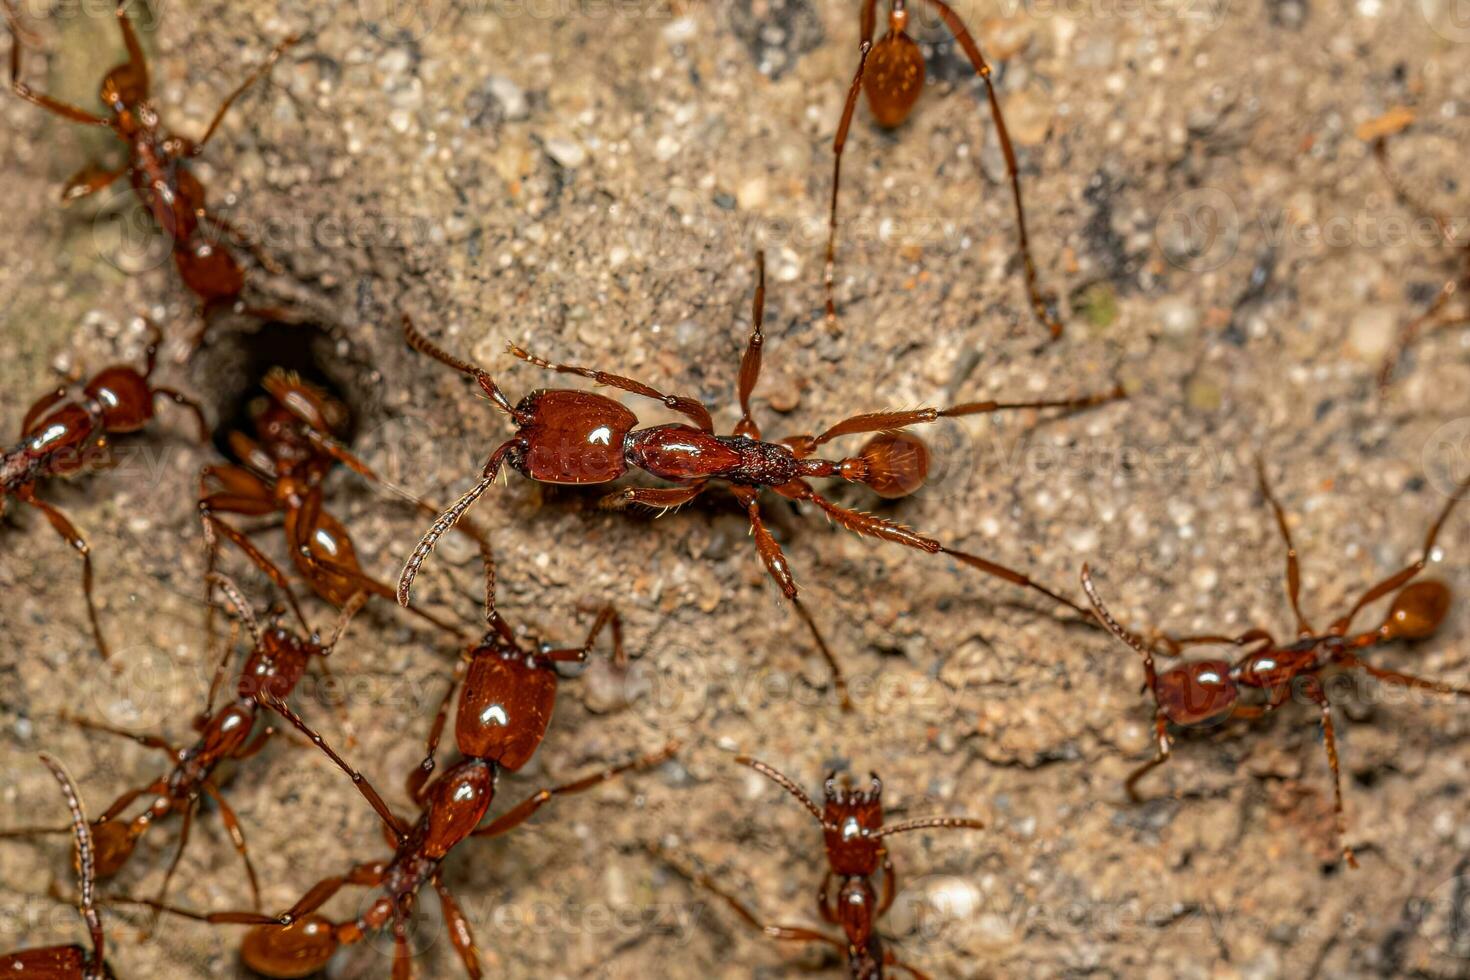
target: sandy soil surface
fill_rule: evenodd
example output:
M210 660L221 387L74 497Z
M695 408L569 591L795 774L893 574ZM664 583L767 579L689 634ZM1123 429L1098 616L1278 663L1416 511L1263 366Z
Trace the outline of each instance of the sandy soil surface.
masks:
M288 32L305 36L228 120L197 168L224 214L259 238L284 272L252 271L252 298L302 312L320 327L258 335L226 322L187 366L167 348L159 379L199 395L215 425L234 419L260 369L277 356L312 362L354 408L353 449L400 487L437 502L454 498L509 430L465 381L403 346L397 313L494 370L512 398L549 379L502 353L507 341L707 399L727 430L760 245L770 257L766 366L755 409L771 436L813 430L853 412L987 398L1038 398L1127 384L1130 401L1057 420L1031 413L944 423L931 432L937 476L921 495L888 505L852 488L833 493L1078 594L1077 570L1088 560L1118 615L1144 629L1291 632L1280 540L1253 479L1251 452L1264 455L1302 552L1305 608L1320 627L1370 584L1412 559L1469 445L1470 331L1443 330L1418 345L1385 395L1374 376L1392 334L1453 274L1455 256L1392 195L1356 128L1401 105L1417 115L1392 152L1417 193L1453 216L1470 206L1457 172L1470 129L1469 29L1442 0L1198 0L960 3L994 61L1020 154L1043 284L1061 296L1067 336L1048 347L1023 303L1001 152L968 66L928 15L916 16L932 82L911 122L888 135L860 109L847 156L837 333L822 323L821 257L832 138L857 47L856 3L821 0L596 3L195 1L143 17L162 117L196 135L228 89ZM621 609L634 666L621 676L601 656L564 690L545 745L527 768L500 781L504 801L681 738L678 760L552 805L513 836L467 843L446 865L494 977L771 977L842 968L819 949L773 944L648 854L653 843L707 870L775 922L812 925L823 866L819 828L793 799L732 761L739 751L770 761L817 794L827 770L881 774L893 817L970 813L990 829L895 838L900 900L883 925L902 957L935 977L1470 977L1470 704L1360 684L1337 690L1348 820L1361 871L1337 863L1326 756L1310 705L1189 738L1131 805L1122 780L1150 751L1150 712L1137 655L1013 588L949 561L859 539L781 501L765 507L808 599L852 679L859 710L840 712L826 669L757 561L743 516L725 492L661 519L599 510L596 494L541 488L514 475L476 508L498 547L505 614L554 641L577 642L602 601ZM128 740L80 733L64 712L185 742L208 685L195 476L220 450L194 444L186 419L166 410L149 435L120 442L121 466L45 490L90 537L117 672L98 665L80 597L78 561L34 510L12 508L0 533L0 825L61 821L62 805L35 752L50 749L74 770L92 812L161 771L161 756ZM0 103L5 189L0 216L0 417L11 428L54 380L139 355L143 312L180 340L192 329L191 302L122 188L68 210L55 203L66 177L116 148L7 95ZM296 701L405 813L404 784L453 666L455 643L379 603L361 613L332 662L346 697L308 681ZM287 907L318 879L387 855L371 810L316 751L278 740L228 784L271 910ZM66 847L56 837L0 845L0 949L78 939ZM103 5L37 3L23 12L45 49L24 64L34 83L86 104L120 47ZM109 914L112 961L120 977L236 976L241 929L170 921L144 942L136 913ZM373 574L392 581L427 520L383 491L341 473L328 496ZM193 909L242 908L250 892L214 806L205 806L170 896ZM1458 604L1432 642L1373 654L1381 664L1470 684L1470 613ZM481 585L474 549L450 538L427 568L420 593L432 608L474 623ZM112 892L157 890L179 833L176 819L150 832ZM1431 573L1470 591L1470 511L1448 522ZM421 976L461 975L432 900L417 931ZM387 976L390 944L379 939L342 954L330 976ZM270 585L230 552L222 563L264 610ZM360 909L354 892L326 906L335 918ZM283 563L279 533L258 540Z

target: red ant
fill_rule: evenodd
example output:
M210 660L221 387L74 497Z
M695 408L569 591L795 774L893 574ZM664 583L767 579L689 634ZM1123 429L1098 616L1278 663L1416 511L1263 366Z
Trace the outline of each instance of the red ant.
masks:
M370 932L387 927L393 931L395 980L413 976L408 929L419 892L431 885L438 895L451 939L469 977L483 976L469 923L443 879L442 863L456 846L470 837L496 837L517 828L554 797L584 791L631 770L648 768L672 757L676 745L563 785L541 789L486 825L479 826L492 804L499 772L520 770L540 746L554 708L558 684L557 664L584 662L599 632L615 615L604 609L582 647L558 650L542 644L523 647L495 609L495 572L488 546L481 546L486 576L486 635L469 653L432 725L426 760L408 778L409 793L422 812L413 824L395 815L375 788L279 698L267 691L265 703L301 731L346 774L381 819L393 858L368 862L317 883L292 907L276 917L243 911L199 913L144 900L144 904L205 923L253 925L242 943L242 959L249 968L268 977L303 977L322 969L340 947L360 942ZM455 732L461 758L429 783L434 753L445 723L448 700L463 675ZM347 884L372 889L378 893L355 919L335 923L316 911Z
M150 72L127 10L129 0L118 0L115 12L129 60L109 70L102 82L98 96L109 114L101 116L35 91L20 78L23 33L14 0L5 0L5 11L12 40L10 59L11 87L20 98L70 121L109 129L128 147L128 163L112 170L89 166L73 177L61 192L64 204L101 192L126 174L136 195L170 241L174 263L185 286L199 297L201 319L207 320L214 311L239 306L246 278L237 260L212 232L221 232L252 251L264 267L278 271L278 267L225 219L207 209L205 186L187 168L187 163L200 155L235 101L271 69L284 51L300 39L293 36L279 43L261 65L226 98L197 142L165 131L150 98ZM278 311L253 308L254 315L285 319Z
M625 488L605 498L604 504L621 507L632 503L670 509L690 502L718 480L728 483L748 517L758 552L771 576L808 625L830 667L845 706L850 704L841 670L798 597L798 589L782 549L763 522L758 503L759 492L767 488L788 499L813 503L842 528L933 554L942 553L1016 585L1031 588L1089 618L1086 610L1019 572L980 557L949 548L937 540L881 517L849 509L826 499L807 481L811 478L839 478L870 487L887 497L902 496L921 488L928 474L928 452L916 437L896 430L940 419L1021 409L1090 407L1125 397L1121 387L1104 394L1057 400L965 403L948 408L859 414L840 422L816 436L803 435L765 443L749 404L762 364L765 282L764 255L759 253L752 331L740 366L738 392L741 416L731 436L715 436L710 410L695 398L665 394L637 380L583 367L549 362L510 344L509 353L540 368L579 376L659 402L693 421L638 428L638 417L618 401L586 390L536 389L513 406L489 373L444 351L421 334L405 314L404 334L411 347L475 379L494 405L514 422L517 432L490 455L479 481L431 526L406 563L399 582L398 602L407 604L413 579L437 542L495 480L505 463L534 481L557 484L601 484L616 480L633 467L679 485L671 488ZM840 436L877 432L856 457L832 460L812 456L822 445Z
M91 455L106 449L110 436L139 432L155 417L154 401L162 396L189 410L197 421L201 443L209 438L202 409L196 402L172 388L150 384L162 335L157 326L150 322L143 370L116 364L100 371L83 387L79 397L63 386L35 401L21 423L19 444L0 455L0 515L4 512L6 499L11 497L40 511L59 535L80 554L83 564L83 590L95 640L101 658L107 659L111 652L102 634L93 595L93 574L90 548L84 537L59 509L37 497L37 485L43 478L71 475L103 462Z
M1386 358L1380 372L1379 381L1381 388L1388 385L1402 355L1427 328L1442 329L1470 322L1470 309L1448 316L1442 315L1453 297L1462 290L1470 291L1470 241L1456 241L1456 230L1447 216L1427 206L1413 194L1392 167L1388 155L1386 138L1380 135L1374 142L1374 152L1382 170L1397 196L1412 209L1433 220L1447 245L1461 254L1461 269L1443 284L1435 298L1424 312L1402 327L1394 347Z
M1447 586L1437 580L1411 581L1425 568L1440 529L1470 483L1463 483L1432 524L1419 559L1368 589L1325 633L1318 633L1305 618L1299 604L1300 578L1298 558L1283 510L1269 488L1262 463L1256 461L1262 492L1274 513L1287 550L1286 576L1289 600L1297 621L1298 639L1282 646L1266 629L1253 628L1236 637L1205 635L1177 637L1159 633L1156 643L1146 643L1118 623L1099 599L1086 564L1082 567L1082 584L1101 624L1143 657L1146 687L1154 697L1156 755L1131 773L1125 788L1133 802L1141 802L1136 785L1147 774L1170 759L1172 748L1171 726L1194 727L1236 719L1257 719L1285 705L1297 691L1318 707L1334 791L1334 809L1343 858L1350 867L1358 866L1347 836L1332 708L1323 680L1330 671L1357 670L1386 683L1470 698L1470 690L1374 666L1361 659L1360 652L1397 640L1421 640L1432 636L1446 616L1452 596ZM1232 645L1248 648L1235 662L1216 659L1191 662L1160 673L1155 669L1154 655L1179 656L1187 646ZM1396 591L1382 624L1363 633L1348 635L1353 619L1368 605ZM1242 698L1247 690L1259 694L1253 701Z
M217 515L263 516L275 513L283 516L283 528L293 564L315 593L339 609L360 591L393 601L395 590L364 574L348 530L323 507L324 481L337 462L366 478L381 483L375 473L337 440L347 419L347 407L327 392L284 370L272 369L261 383L268 397L251 405L255 437L236 431L228 434L229 445L239 464L207 465L201 470L199 507L208 551L207 570L212 572L217 558L217 534L236 546L281 589L299 618L302 614L286 575L240 531ZM411 606L409 611L445 631L458 634L460 630L430 613ZM479 531L469 524L461 532L478 539ZM206 631L212 636L212 617Z
M60 785L72 819L71 829L75 839L80 891L80 912L91 936L91 951L78 944L41 948L0 955L0 976L25 980L111 980L113 973L104 958L104 931L94 901L96 854L91 833L75 782L59 761L43 751L39 757Z
M252 637L252 648L239 675L235 698L215 713L213 704L234 645L228 644L215 672L204 712L194 721L200 737L189 747L181 748L158 736L142 735L97 722L68 716L69 720L87 730L121 736L168 755L173 768L150 783L124 792L92 825L98 877L107 878L117 874L132 855L139 840L155 824L173 814L183 814L179 840L160 889L158 902L163 900L189 840L194 816L204 795L217 805L220 817L245 866L255 904L259 905L258 881L237 816L221 794L214 774L225 760L244 760L259 754L275 731L270 725L255 733L262 698L279 700L289 696L313 661L323 666L365 597L360 594L345 606L330 639L325 643L303 623L307 639L289 630L278 616L263 631L237 587L226 577L215 574L211 583L222 590ZM116 819L128 807L141 797L151 797L148 807L131 820ZM43 829L22 829L0 833L0 837L15 837L55 831Z
M881 980L885 967L898 967L919 980L928 980L923 972L899 960L883 943L874 926L894 903L898 880L884 839L898 834L927 829L984 829L981 820L962 817L930 817L884 826L881 780L872 773L867 790L839 785L835 773L829 774L824 784L825 802L820 807L790 778L767 764L743 755L735 760L772 780L797 799L821 825L824 835L828 867L817 896L818 913L824 922L842 927L844 939L806 928L765 924L750 908L707 875L684 868L655 851L679 873L722 898L743 921L773 940L822 943L835 949L844 957L849 976L857 980ZM883 877L881 901L871 880L881 869Z
M842 157L860 91L865 92L872 117L882 128L894 130L907 120L923 89L926 71L924 57L918 45L907 32L909 16L905 0L889 0L888 32L875 43L877 0L864 0L861 15L860 59L846 99L833 147L834 163L825 267L826 313L829 324L835 323L835 261L838 201ZM1052 315L1038 285L1037 270L1030 248L1017 159L992 78L992 71L977 42L958 14L942 0L924 0L941 18L985 85L990 112L1005 162L1016 214L1017 237L1027 292L1033 314L1054 340L1062 336L1063 325Z

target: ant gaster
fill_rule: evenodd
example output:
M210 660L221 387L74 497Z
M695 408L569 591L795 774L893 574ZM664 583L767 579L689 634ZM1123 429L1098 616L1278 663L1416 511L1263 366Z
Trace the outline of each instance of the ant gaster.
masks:
M752 416L751 399L762 365L765 284L764 255L759 253L752 330L739 369L738 396L741 416L731 436L716 436L710 410L695 398L665 394L643 382L594 369L546 361L511 344L509 353L543 369L575 375L662 403L695 424L673 423L640 428L637 416L617 400L586 390L536 389L513 406L489 373L442 350L420 333L406 315L402 323L410 346L475 379L496 407L513 421L517 432L490 455L479 481L430 527L408 560L399 581L398 599L406 605L415 575L438 541L495 480L505 463L538 483L607 484L634 468L679 485L671 488L625 488L604 499L611 507L636 504L670 509L687 503L719 481L727 483L747 515L760 558L785 597L793 603L813 633L831 669L845 705L849 703L841 671L799 598L797 586L781 547L766 526L757 501L762 490L770 490L790 500L813 503L842 528L933 554L943 553L991 575L1037 591L1087 617L1086 610L1016 570L958 550L888 519L847 508L824 498L808 481L813 478L841 478L897 497L921 487L927 474L928 455L916 438L896 430L941 419L1021 409L1090 407L1125 397L1120 387L1103 394L1056 400L966 403L943 409L932 408L854 415L821 433L765 442ZM826 443L841 436L877 433L856 456L833 460L813 455Z
M909 15L906 0L889 0L888 32L875 43L877 0L864 0L861 12L861 37L859 62L846 99L833 146L834 160L825 269L826 313L829 324L835 322L835 264L838 200L843 153L861 90L865 94L873 119L885 129L895 129L907 120L923 89L926 71L923 53L908 32ZM1034 316L1055 340L1062 335L1063 325L1052 315L1039 287L1035 262L1030 249L1017 159L994 85L991 68L963 20L944 0L923 0L939 15L985 85L989 108L1004 159L1016 214L1016 233L1029 302Z
M1433 635L1448 612L1452 596L1447 586L1436 580L1411 581L1425 568L1442 525L1470 485L1462 483L1432 524L1419 559L1366 590L1346 613L1333 622L1325 632L1316 632L1301 612L1299 563L1284 512L1268 486L1263 465L1257 461L1261 489L1274 514L1287 551L1286 572L1288 597L1297 622L1298 639L1282 645L1265 629L1255 627L1235 637L1216 635L1173 636L1161 633L1149 644L1119 624L1099 598L1086 565L1082 569L1082 584L1099 620L1115 636L1137 651L1143 659L1146 688L1155 700L1155 757L1135 769L1125 784L1130 798L1139 802L1138 781L1171 757L1173 737L1169 728L1217 724L1230 719L1256 719L1283 706L1298 692L1319 709L1326 753L1332 776L1337 833L1344 860L1351 868L1358 865L1348 841L1333 715L1324 680L1330 671L1358 670L1384 683L1470 698L1469 689L1374 666L1361 659L1362 652L1395 640L1423 640ZM1194 661L1160 672L1155 665L1155 655L1179 656L1187 646L1235 645L1248 651L1232 662L1220 659ZM1382 624L1363 633L1350 634L1351 622L1368 605L1395 592Z
M98 95L108 114L102 116L35 91L21 79L22 32L14 0L5 0L5 11L12 40L10 59L11 88L21 98L68 121L110 129L127 147L128 161L114 170L90 166L71 178L61 193L66 204L102 191L126 175L138 198L169 241L175 266L185 286L199 298L201 318L206 322L212 313L239 305L246 278L238 261L218 238L220 232L255 252L263 267L278 268L245 235L207 207L205 187L186 165L200 155L237 99L270 70L285 50L299 39L288 37L224 100L198 141L166 132L150 97L150 72L128 13L129 0L118 0L115 13L129 59L106 72ZM255 315L286 319L278 310L251 309Z
M670 861L670 866L724 900L743 921L773 940L803 942L820 942L840 952L852 980L881 980L886 966L903 970L919 980L928 980L925 974L900 960L884 945L875 925L894 903L897 891L897 877L885 840L897 834L934 829L984 829L982 820L964 817L935 817L915 819L884 826L881 780L871 773L867 788L843 786L832 773L824 783L824 805L818 806L794 780L765 763L742 755L735 760L772 780L797 799L822 826L828 867L817 896L817 911L824 922L841 927L842 939L808 928L765 924L753 910L706 875L686 869ZM872 880L882 871L881 900Z
M0 955L0 976L17 980L111 980L113 973L104 958L104 931L94 901L96 856L91 831L74 781L57 759L45 752L38 755L60 785L72 819L71 830L74 835L80 892L79 909L90 934L91 949L76 944L34 949Z
M4 512L6 498L13 498L40 511L59 535L80 554L83 564L83 589L95 641L100 655L106 660L110 652L102 633L93 596L93 575L90 545L62 511L37 497L38 483L46 477L71 475L103 461L100 456L111 436L139 432L154 418L156 398L164 397L189 410L197 422L201 443L208 440L208 430L200 405L174 389L150 384L162 332L150 322L143 371L121 364L105 368L84 385L79 395L71 395L67 388L57 389L33 403L20 426L20 443L0 455L0 515Z
M394 814L375 788L282 701L267 693L265 702L312 740L351 780L379 817L394 853L390 859L364 863L316 884L291 908L275 917L251 912L197 913L149 901L143 904L208 923L252 925L241 946L245 965L269 978L305 977L323 968L341 946L355 944L377 929L390 928L394 942L393 978L407 980L413 975L408 930L420 891L430 885L438 895L452 942L468 975L476 980L483 976L469 923L443 879L443 861L456 846L472 837L494 837L517 828L554 797L584 791L628 771L653 766L671 757L676 745L560 786L541 789L486 825L479 826L492 804L499 773L524 767L541 743L556 701L558 664L583 662L602 627L614 617L605 609L582 647L558 650L539 644L524 648L496 611L494 563L486 544L481 550L485 566L487 631L482 642L468 653L461 692L455 731L461 758L430 782L435 749L446 720L447 695L430 732L428 757L408 778L410 793L422 812L413 824ZM334 923L316 911L348 884L375 890L357 918Z

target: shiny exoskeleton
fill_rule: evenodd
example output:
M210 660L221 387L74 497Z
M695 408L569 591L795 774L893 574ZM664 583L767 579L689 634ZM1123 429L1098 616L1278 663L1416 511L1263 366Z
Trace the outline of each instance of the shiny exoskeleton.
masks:
M878 0L864 0L861 12L861 36L859 62L846 99L833 146L834 158L825 269L826 311L829 324L835 322L835 264L838 201L842 157L860 92L864 92L874 121L887 130L905 123L924 88L926 70L923 52L908 32L909 17L906 0L888 0L888 31L875 42ZM1016 232L1029 304L1036 319L1055 340L1064 331L1039 289L1036 266L1030 248L1017 159L992 78L992 70L974 37L956 11L942 0L922 0L939 15L985 86L991 116L1005 161L1016 217Z
M215 712L213 705L231 650L227 647L212 684L205 710L195 722L199 737L190 745L181 748L158 736L140 734L80 718L70 719L85 729L125 737L168 755L172 767L150 783L124 792L92 825L98 878L115 876L134 854L138 841L154 826L174 814L182 817L178 843L159 892L158 900L163 901L190 837L194 816L205 796L212 800L231 839L244 864L255 904L259 903L258 881L238 818L221 793L216 774L223 762L250 759L265 747L275 728L258 724L263 700L288 698L311 665L323 665L364 597L348 602L330 640L324 643L318 634L308 629L305 636L288 629L278 617L262 629L236 586L224 576L215 576L214 584L224 592L251 635L252 647L237 679L234 698ZM148 798L148 805L132 819L119 819L122 813L140 798ZM7 831L3 836L17 836L38 831Z
M1463 484L1442 509L1428 532L1420 558L1367 590L1348 611L1321 633L1312 627L1301 611L1299 562L1283 510L1271 492L1262 466L1257 465L1261 488L1274 514L1287 551L1287 591L1298 626L1298 639L1281 644L1266 629L1254 628L1234 637L1219 635L1170 636L1159 632L1147 643L1120 625L1099 599L1087 565L1082 569L1082 583L1098 618L1109 631L1142 655L1146 685L1155 702L1155 756L1135 770L1125 783L1129 797L1138 802L1137 782L1171 757L1173 737L1170 726L1187 727L1219 724L1232 719L1254 719L1278 709L1300 695L1319 709L1325 748L1333 780L1334 808L1342 856L1350 867L1358 866L1348 838L1332 707L1324 682L1330 672L1356 670L1385 683L1470 698L1470 689L1373 666L1360 657L1365 650L1397 640L1423 640L1433 635L1448 613L1452 598L1448 586L1436 580L1412 581L1425 569L1441 527L1470 484ZM1187 646L1232 645L1247 649L1235 660L1211 659L1189 662L1161 672L1155 667L1155 656L1179 656ZM1374 629L1351 634L1352 622L1367 605L1393 594L1385 619Z
M893 904L897 891L897 876L885 842L889 836L920 830L947 829L983 829L983 821L965 817L936 817L915 819L885 826L881 781L871 774L867 788L844 786L830 773L824 784L824 804L819 807L794 780L764 763L741 755L737 760L772 780L800 801L822 826L828 867L817 896L817 910L823 921L842 928L841 939L809 928L767 925L744 903L707 876L669 860L670 866L723 899L746 923L771 938L782 941L820 942L840 952L852 980L880 980L887 966L902 969L919 980L928 980L925 974L898 959L892 950L886 949L875 925ZM881 898L873 880L882 872Z
M73 475L87 469L106 465L109 461L106 451L111 437L141 431L155 416L155 401L162 396L189 410L195 418L201 443L209 435L200 405L174 389L150 384L162 335L151 322L143 370L119 364L101 370L76 393L61 387L34 402L20 426L20 442L0 455L0 515L8 498L13 498L40 511L59 535L80 554L83 562L83 590L99 655L106 659L110 651L102 633L94 601L91 550L84 537L60 510L36 496L40 482L49 477Z
M90 934L91 948L76 944L32 949L0 955L0 977L22 980L110 980L114 976L104 957L104 931L94 902L96 858L92 836L75 783L61 764L52 756L43 752L39 756L61 786L72 820L70 830L74 835L80 892L79 909Z
M167 133L151 100L149 69L127 10L128 0L119 0L115 12L129 60L107 71L98 92L107 114L102 116L35 91L21 79L22 32L13 0L4 0L12 42L10 61L11 87L20 98L73 122L108 128L127 146L128 162L115 169L88 167L73 177L62 190L62 202L72 202L103 190L125 176L169 243L174 263L184 285L199 298L202 317L238 305L245 286L245 271L221 239L222 234L248 247L254 247L237 229L208 209L205 187L186 165L201 153L236 100L274 65L282 53L298 39L291 37L280 43L250 76L225 99L199 141ZM264 265L273 266L265 256L256 253Z
M373 786L279 699L267 696L267 704L302 731L351 779L381 819L394 852L390 859L365 863L316 884L293 907L275 917L246 912L200 913L145 903L208 923L254 925L242 942L242 959L253 971L275 978L305 977L323 969L336 951L382 929L391 930L395 947L393 978L405 980L413 975L408 931L420 893L429 886L437 893L452 942L470 978L483 976L470 925L443 879L443 861L457 845L470 838L499 836L519 826L554 797L583 791L628 771L652 766L670 757L674 746L566 784L542 789L484 826L479 826L492 804L499 772L518 770L529 761L543 740L555 703L558 664L584 661L604 624L617 621L610 609L601 613L582 647L567 649L522 645L495 609L494 566L487 546L482 546L486 575L486 633L481 643L469 650L432 726L426 759L408 778L409 791L422 811L413 823L394 815ZM447 719L447 706L457 686L461 690L454 734L461 758L432 780L433 756ZM377 893L361 903L362 912L353 919L333 922L317 911L347 884Z
M765 281L763 256L759 256L752 331L740 366L738 389L741 416L731 435L715 435L710 409L695 398L665 394L640 381L583 367L548 362L512 345L511 354L547 370L576 375L659 402L693 422L638 428L638 417L622 404L595 392L562 389L536 390L512 406L490 374L438 348L404 316L405 337L414 348L475 379L494 405L512 419L517 432L490 455L479 482L432 525L408 560L399 581L398 599L406 605L414 577L440 537L453 527L507 465L538 483L603 484L636 469L678 485L673 488L626 488L605 499L612 506L638 504L669 509L689 502L719 481L728 485L747 514L758 552L772 578L810 626L847 702L841 671L798 598L798 590L783 551L763 521L757 500L762 489L819 507L837 525L857 533L934 554L941 553L1020 586L1031 588L1087 617L1085 609L1021 573L978 556L959 551L893 521L838 505L820 494L809 481L816 478L838 478L867 486L892 498L921 488L929 468L929 453L915 437L897 430L940 419L1021 409L1086 408L1125 397L1121 388L1079 398L1018 402L975 402L946 407L854 415L817 435L794 436L775 442L765 442L751 412L751 398L762 364ZM826 460L814 454L832 439L855 434L874 434L857 456Z

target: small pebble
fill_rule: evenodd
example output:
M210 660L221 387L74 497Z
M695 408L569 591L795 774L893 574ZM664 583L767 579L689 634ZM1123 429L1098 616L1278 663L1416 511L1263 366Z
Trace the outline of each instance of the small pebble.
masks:
M567 169L575 169L586 163L588 156L586 149L577 141L569 138L559 137L553 137L545 141L544 146L547 153L557 164Z

